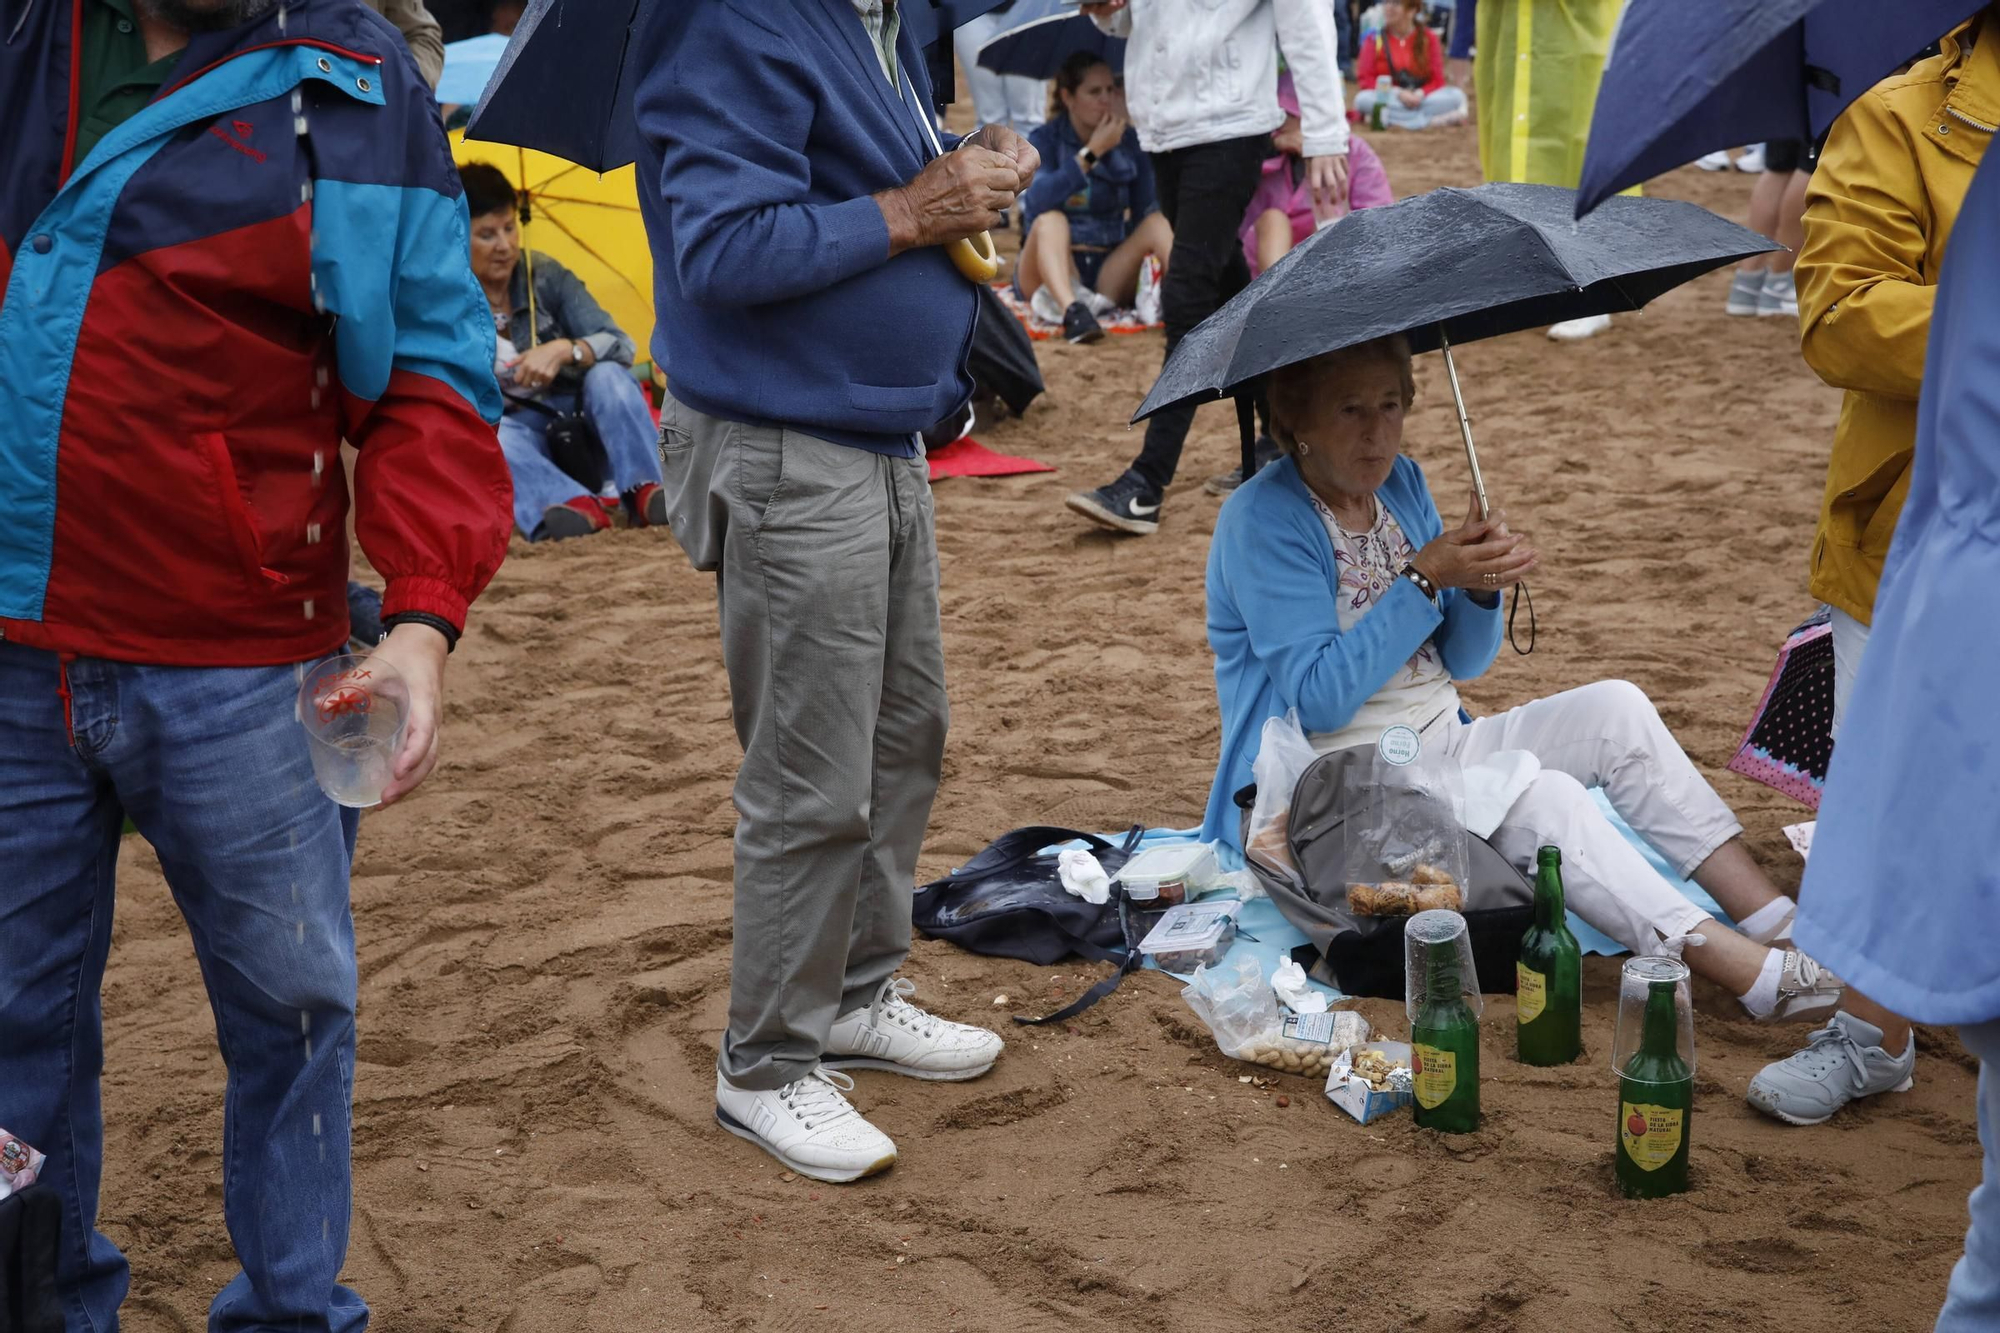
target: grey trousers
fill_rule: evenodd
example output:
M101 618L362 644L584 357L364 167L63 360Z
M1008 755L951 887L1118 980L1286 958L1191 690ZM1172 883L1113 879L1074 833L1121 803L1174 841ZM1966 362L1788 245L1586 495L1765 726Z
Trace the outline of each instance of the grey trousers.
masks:
M730 1009L718 1067L731 1084L752 1090L781 1087L813 1069L836 1017L871 1002L908 955L914 870L940 777L948 717L940 626L933 508L925 460L883 457L777 426L746 426L706 416L669 397L662 415L660 451L672 530L697 569L716 572L722 644L743 760L735 785L734 928Z

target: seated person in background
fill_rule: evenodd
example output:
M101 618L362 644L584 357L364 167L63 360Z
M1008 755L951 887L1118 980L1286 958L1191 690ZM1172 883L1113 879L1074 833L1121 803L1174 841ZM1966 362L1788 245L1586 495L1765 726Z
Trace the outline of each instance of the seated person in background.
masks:
M546 255L532 254L524 267L516 219L517 191L497 168L475 162L459 169L471 218L471 264L489 302L498 340L497 374L509 404L499 427L499 440L513 477L515 526L530 540L561 539L609 529L612 509L621 503L632 527L664 526L667 514L656 448L657 431L642 391L630 373L635 347L570 271ZM552 462L547 436L551 413L522 399L565 413L582 410L602 441L616 499L600 497ZM526 267L532 267L534 294L532 323Z
M1415 395L1408 343L1398 335L1310 359L1274 372L1269 385L1273 433L1286 456L1242 485L1219 512L1207 572L1207 619L1222 716L1222 751L1202 835L1242 850L1234 793L1249 784L1264 723L1291 710L1320 751L1374 743L1389 725L1406 724L1421 734L1425 751L1474 764L1503 749L1535 753L1543 768L1490 840L1499 852L1530 876L1541 844L1561 847L1570 908L1634 952L1682 954L1693 971L1728 988L1759 1021L1830 1013L1842 983L1788 944L1792 907L1760 870L1740 840L1741 826L1681 750L1642 691L1625 681L1602 681L1476 720L1464 717L1453 681L1475 678L1491 667L1502 636L1501 592L1536 567L1537 553L1498 513L1482 522L1475 502L1463 526L1446 532L1418 464L1401 453L1404 415ZM1744 935L1719 924L1666 882L1603 814L1587 789L1602 786L1620 815L1682 875L1691 875L1743 926Z
M1462 124L1467 121L1467 99L1463 90L1446 82L1444 55L1437 34L1423 23L1424 11L1422 0L1387 0L1384 10L1384 27L1364 41L1357 64L1355 109L1361 116L1370 116L1380 95L1376 89L1381 76L1392 80L1383 109L1385 126L1413 130Z
M1098 55L1077 51L1064 62L1056 78L1051 117L1029 136L1044 165L1020 201L1025 239L1014 279L1016 290L1045 321L1061 324L1070 343L1093 343L1104 334L1087 298L1094 292L1112 307L1129 306L1135 300L1143 258L1152 253L1165 263L1173 242L1171 228L1156 207L1153 167L1124 114L1123 99L1111 69Z
M1279 154L1263 162L1264 177L1245 215L1239 234L1253 277L1262 273L1315 231L1318 224L1310 191L1305 182L1299 107L1290 72L1282 73L1279 80L1278 99L1286 114L1285 123L1271 136ZM1350 134L1348 199L1333 204L1326 218L1336 220L1352 210L1385 206L1395 200L1380 158L1357 134Z

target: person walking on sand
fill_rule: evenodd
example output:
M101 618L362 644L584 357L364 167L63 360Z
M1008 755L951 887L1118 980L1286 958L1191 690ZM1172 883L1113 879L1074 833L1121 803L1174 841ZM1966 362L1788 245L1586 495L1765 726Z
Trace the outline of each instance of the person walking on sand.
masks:
M1191 330L1250 282L1237 231L1261 181L1263 161L1273 153L1271 134L1286 120L1278 98L1279 49L1294 80L1301 116L1304 178L1323 217L1346 198L1348 135L1333 16L1327 0L1106 0L1081 7L1106 34L1128 39L1125 75L1129 108L1143 148L1152 155L1158 205L1174 235L1161 290L1168 356ZM1195 408L1187 405L1163 409L1148 421L1142 451L1123 473L1105 486L1067 496L1065 506L1100 526L1139 536L1157 532L1166 489L1174 479Z
M881 1171L896 1161L896 1146L849 1103L850 1067L936 1080L971 1079L991 1069L1003 1046L991 1031L938 1019L908 1002L914 986L895 975L909 951L915 865L940 777L947 718L932 503L919 433L965 405L978 295L943 247L997 225L1034 177L1039 157L1014 130L993 124L955 147L935 137L931 85L895 0L714 0L655 21L641 34L647 74L637 93L642 211L655 257L655 359L670 379L659 438L671 528L697 569L716 573L723 652L744 759L735 784L734 947L729 1014L717 1068L717 1122L807 1177L840 1183Z
M126 817L153 846L192 936L227 1067L221 1201L241 1270L213 1296L210 1329L358 1333L369 1317L361 1296L340 1284L351 1220L350 1138L357 972L349 877L358 817L320 792L295 709L304 666L339 650L347 637L348 485L338 454L344 437L360 451L353 498L361 544L386 581L386 638L374 652L408 684L408 725L385 801L414 791L437 763L445 657L506 550L511 489L497 441L492 329L468 264L466 209L429 93L386 20L347 0L42 0L10 9L0 53L0 290L0 866L0 1123L48 1152L42 1182L61 1196L64 1223L53 1275L70 1330L113 1330L129 1282L127 1260L95 1224L104 1169L100 992L113 930L115 871Z

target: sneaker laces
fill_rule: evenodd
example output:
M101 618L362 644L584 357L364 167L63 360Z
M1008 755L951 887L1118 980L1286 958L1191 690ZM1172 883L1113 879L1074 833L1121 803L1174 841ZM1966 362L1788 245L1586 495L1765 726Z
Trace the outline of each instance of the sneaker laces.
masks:
M886 1017L923 1039L930 1040L939 1036L944 1021L907 1001L907 997L916 993L915 983L905 978L894 978L885 984L875 1006L877 1017Z
M1781 974L1780 993L1809 994L1817 990L1825 969L1810 956L1798 950L1789 950L1796 958L1793 985L1787 986Z
M855 1087L854 1078L839 1071L816 1067L811 1073L778 1090L779 1101L802 1122L807 1130L816 1129L818 1123L830 1123L858 1114L843 1094L852 1092Z
M1815 1077L1826 1074L1844 1059L1852 1068L1857 1083L1866 1086L1869 1075L1860 1044L1839 1025L1831 1024L1814 1030L1809 1034L1807 1046L1793 1055L1789 1061Z

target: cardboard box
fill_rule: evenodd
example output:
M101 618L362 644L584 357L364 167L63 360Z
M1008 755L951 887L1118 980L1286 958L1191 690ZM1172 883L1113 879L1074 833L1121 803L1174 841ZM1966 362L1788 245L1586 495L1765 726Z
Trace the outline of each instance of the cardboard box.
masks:
M1407 1070L1413 1057L1410 1044L1393 1041L1373 1041L1358 1044L1350 1053L1337 1057L1327 1080L1326 1093L1329 1100L1363 1124L1396 1110L1408 1107L1413 1104L1413 1093L1408 1089L1383 1092L1375 1090L1367 1081L1350 1073L1351 1059L1363 1051L1372 1050L1380 1052L1394 1065Z

